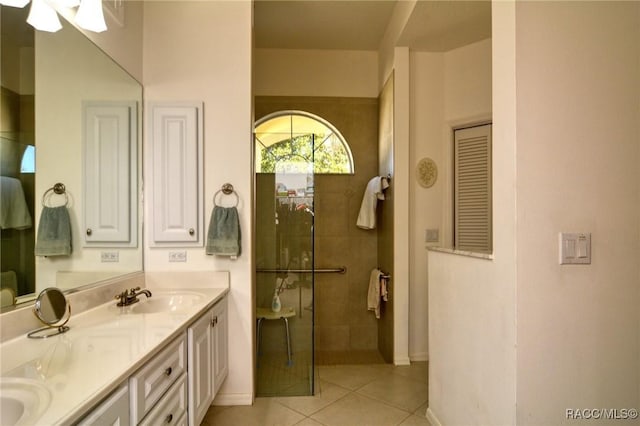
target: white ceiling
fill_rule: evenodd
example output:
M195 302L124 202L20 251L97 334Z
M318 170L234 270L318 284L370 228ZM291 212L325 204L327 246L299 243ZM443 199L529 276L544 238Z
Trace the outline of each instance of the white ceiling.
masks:
M312 49L363 50L378 50L397 0L256 0L254 19L255 43L257 48ZM438 1L434 0L418 0L416 5L398 41L397 46L409 46L412 50L429 51L446 51L487 38L491 36L491 1L475 0L471 1L453 0Z

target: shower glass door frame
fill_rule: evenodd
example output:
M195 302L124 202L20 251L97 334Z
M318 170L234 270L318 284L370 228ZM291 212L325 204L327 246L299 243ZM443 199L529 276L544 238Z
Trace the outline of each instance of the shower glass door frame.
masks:
M314 147L316 138L315 134L296 134L292 132L288 134L255 135L256 156L262 160L262 172L256 171L255 177L256 209L256 273L257 363L256 396L300 396L313 395L314 383ZM273 139L268 146L261 137Z

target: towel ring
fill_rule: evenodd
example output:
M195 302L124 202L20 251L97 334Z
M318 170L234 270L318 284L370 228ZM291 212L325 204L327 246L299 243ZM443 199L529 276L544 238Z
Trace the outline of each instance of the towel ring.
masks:
M58 195L64 195L65 197L65 201L64 206L67 206L69 202L68 194L66 192L66 188L64 184L62 183L56 183L53 187L49 188L43 195L42 200L42 205L43 207L47 207L45 201L46 198L49 193L52 192Z
M232 207L237 207L239 203L239 198L233 187L233 185L229 183L225 183L214 195L213 200L214 206L218 206L217 202L216 204L216 199L219 194L222 193L225 195L230 195L232 194L236 197L236 201L234 206Z

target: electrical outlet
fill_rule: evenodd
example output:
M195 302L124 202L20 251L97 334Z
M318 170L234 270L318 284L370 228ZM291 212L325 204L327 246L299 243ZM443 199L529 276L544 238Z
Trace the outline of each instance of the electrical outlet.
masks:
M186 262L187 258L187 254L186 251L172 251L170 252L169 253L169 262Z
M425 232L425 242L438 242L439 240L439 229L427 229Z
M101 254L101 262L106 263L112 263L119 262L119 252L117 251L102 251Z

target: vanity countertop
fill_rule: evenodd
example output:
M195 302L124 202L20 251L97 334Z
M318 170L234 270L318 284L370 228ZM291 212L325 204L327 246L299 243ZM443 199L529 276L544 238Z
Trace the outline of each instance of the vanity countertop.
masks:
M204 296L191 305L182 309L178 312L132 313L132 307L117 307L114 300L71 317L69 322L70 330L63 334L43 339L29 339L26 335L4 342L0 346L1 378L13 377L35 381L45 386L51 394L50 402L36 423L44 425L72 423L80 419L83 414L119 386L157 352L186 330L193 321L227 294L229 288L196 288L192 290L180 288L178 292L193 291ZM154 295L149 300L170 293L171 289L152 289ZM147 303L143 295L140 304Z

